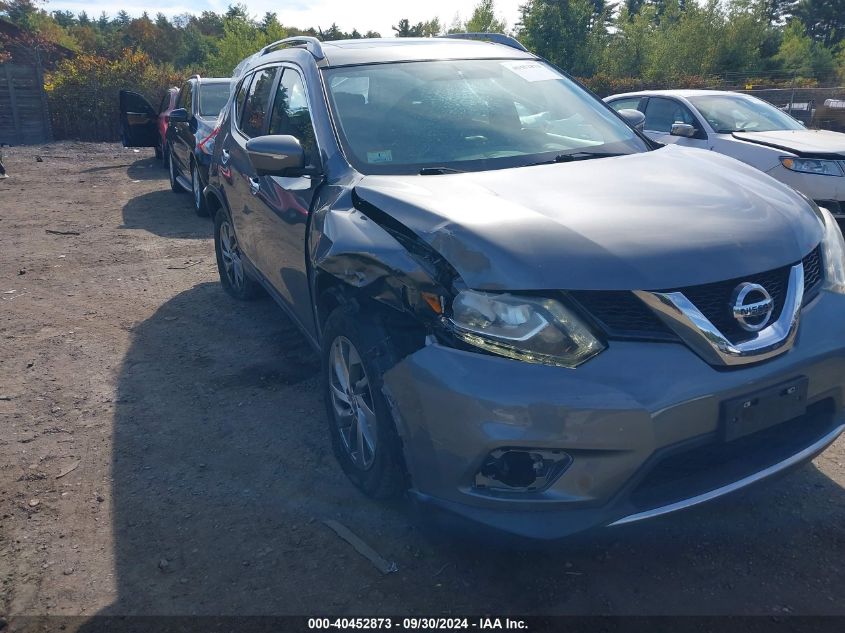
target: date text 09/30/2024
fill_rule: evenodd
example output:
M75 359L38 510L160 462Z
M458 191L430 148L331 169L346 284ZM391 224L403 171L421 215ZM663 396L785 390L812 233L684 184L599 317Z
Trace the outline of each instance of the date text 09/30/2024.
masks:
M374 617L370 618L360 617L356 618L308 618L308 630L375 630L379 629L420 630L527 630L528 626L525 620L519 619L491 617L465 618L423 617L407 617L400 619Z

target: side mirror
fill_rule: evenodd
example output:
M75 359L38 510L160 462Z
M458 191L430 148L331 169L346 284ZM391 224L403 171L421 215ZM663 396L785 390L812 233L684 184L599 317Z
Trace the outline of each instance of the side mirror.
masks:
M675 136L690 138L695 136L697 131L695 127L691 124L679 123L673 123L671 127L670 135Z
M182 108L178 108L171 111L169 115L169 123L187 123L190 119L190 115L186 109Z
M305 153L300 143L295 137L288 135L269 135L253 138L247 141L246 147L249 158L258 175L267 175L284 176L286 171L294 169L302 169L305 165Z
M622 109L617 112L629 123L629 125L641 133L644 129L645 115L641 112L635 109Z

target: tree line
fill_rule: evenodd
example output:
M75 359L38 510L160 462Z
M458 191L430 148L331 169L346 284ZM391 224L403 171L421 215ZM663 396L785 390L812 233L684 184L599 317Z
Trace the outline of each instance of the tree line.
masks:
M223 13L207 11L168 18L162 14L133 17L123 10L113 16L46 9L35 0L0 0L0 16L18 27L45 50L53 46L74 52L48 76L48 94L59 110L82 104L86 92L104 95L124 81L156 98L180 77L197 72L207 76L228 76L239 61L272 41L295 35L313 35L325 41L371 37L428 37L457 32L499 32L514 35L531 50L583 80L600 94L642 87L837 85L845 84L845 0L575 0L525 0L516 24L509 25L498 15L494 0L479 0L468 17L456 16L448 23L438 16L414 24L405 17L397 20L390 33L381 34L371 30L344 31L338 25L301 27L288 25L274 11L253 17L245 5L233 4ZM0 39L0 57L5 43Z
M743 75L750 77L796 76L821 82L845 81L845 0L587 0L526 0L517 23L509 26L497 14L494 0L480 0L466 20L457 15L448 25L439 17L413 24L406 18L398 19L391 33L383 34L370 30L343 31L337 24L301 28L282 23L277 13L270 12L256 19L244 4L232 4L225 13L183 14L170 19L163 15L132 17L124 11L113 16L44 9L33 0L0 0L0 15L48 43L58 44L79 53L114 60L128 50L146 53L153 62L179 69L202 69L211 74L227 75L239 61L262 45L291 35L310 35L329 40L387 36L428 37L459 31L511 33L534 51L577 76L589 78L599 73L614 78L633 77L652 82L671 82L687 76L712 77Z

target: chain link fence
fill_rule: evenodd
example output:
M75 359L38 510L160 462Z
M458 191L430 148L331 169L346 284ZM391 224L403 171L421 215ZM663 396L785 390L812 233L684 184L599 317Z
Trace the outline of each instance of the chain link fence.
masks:
M764 100L787 112L810 128L833 130L839 132L845 132L845 87L813 88L799 88L758 89L739 90L737 91L754 96Z

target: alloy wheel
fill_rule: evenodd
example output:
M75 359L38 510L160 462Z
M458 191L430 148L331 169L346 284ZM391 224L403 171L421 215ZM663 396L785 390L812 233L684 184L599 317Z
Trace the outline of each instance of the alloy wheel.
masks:
M221 255L223 262L225 274L231 287L238 290L242 288L244 284L244 274L243 263L237 239L233 229L228 221L223 221L220 226L219 233Z
M335 420L344 448L353 464L361 470L367 470L372 466L376 456L377 444L377 424L370 384L366 371L360 356L355 347L347 337L338 336L332 344L330 352L329 383L330 394Z

